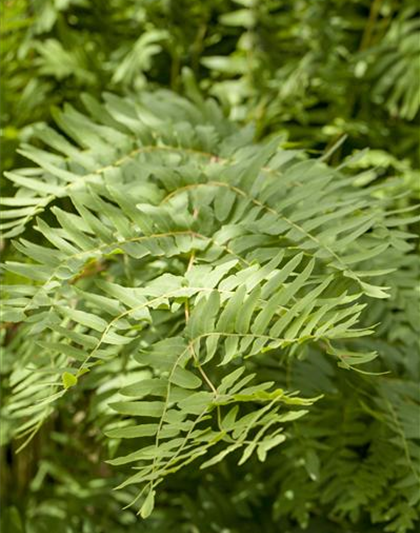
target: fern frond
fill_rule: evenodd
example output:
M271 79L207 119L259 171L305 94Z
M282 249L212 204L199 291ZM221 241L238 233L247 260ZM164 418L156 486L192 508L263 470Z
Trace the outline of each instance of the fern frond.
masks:
M270 356L278 361L314 347L333 356L347 370L376 358L376 351L357 350L357 339L372 334L373 328L359 323L367 300L387 297L386 287L372 283L371 278L383 274L383 252L406 241L395 229L406 214L385 209L388 201L379 196L375 187L358 187L357 178L298 152L281 150L278 138L261 145L251 143L248 130L235 130L212 101L191 103L164 91L132 101L108 95L104 105L85 98L90 118L70 108L56 115L58 124L73 143L48 128L43 139L50 149L26 146L22 154L39 166L7 175L20 188L14 198L4 199L7 236L19 235L37 214L35 229L43 236L38 244L22 237L13 244L24 261L7 261L3 267L7 278L26 281L7 284L3 318L12 323L21 323L46 355L38 358L33 344L28 347L29 373L21 377L6 409L18 422L17 433L33 435L58 401L115 359L130 353L144 378L123 388L108 406L112 409L106 435L119 440L126 453L110 462L115 465L133 464L137 471L120 486L140 485L141 514L146 517L152 510L156 488L166 476L197 460L206 468L238 452L241 465L254 454L263 462L269 450L288 440L287 424L305 415L316 399L264 379L256 363ZM46 372L52 376L47 389L41 387L34 405L33 396L39 384L39 376Z

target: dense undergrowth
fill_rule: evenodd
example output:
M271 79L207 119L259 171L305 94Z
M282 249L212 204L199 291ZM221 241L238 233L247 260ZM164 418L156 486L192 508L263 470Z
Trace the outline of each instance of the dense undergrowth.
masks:
M1 527L9 533L141 531L204 533L223 532L406 533L420 525L419 319L418 205L420 190L418 144L420 41L418 9L411 1L318 1L242 0L180 1L10 0L3 5L1 101L2 131L2 322Z

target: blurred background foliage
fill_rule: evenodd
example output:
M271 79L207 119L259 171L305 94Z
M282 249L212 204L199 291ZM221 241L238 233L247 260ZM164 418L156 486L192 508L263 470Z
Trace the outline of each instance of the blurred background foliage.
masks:
M2 117L3 167L16 167L15 150L19 142L29 136L36 121L51 121L53 108L65 102L79 103L79 94L86 91L95 96L105 91L131 93L145 87L164 86L182 92L182 68L191 67L201 91L216 96L233 120L257 122L257 136L262 137L274 131L284 131L290 142L319 150L344 135L349 135L342 149L345 154L367 146L383 151L382 164L393 166L391 155L417 168L419 163L417 122L420 100L418 81L420 74L420 21L414 0L298 0L294 2L279 0L210 0L202 3L192 0L111 0L105 3L98 0L4 0L2 21L2 48L3 64L1 113Z
M420 30L419 5L412 0L205 0L3 0L1 8L1 171L26 164L16 150L21 142L31 139L39 123L53 123L54 109L68 102L79 108L82 92L98 97L105 91L129 95L146 88L164 87L193 96L195 90L216 98L232 121L255 123L257 140L282 131L286 147L303 147L318 154L341 142L330 157L335 165L356 151L371 148L351 165L367 171L366 181L400 177L396 209L417 203L420 197L419 151L420 65ZM251 461L238 474L236 465L228 460L205 475L192 468L167 482L158 510L147 522L139 522L133 510L120 510L133 497L129 491L111 491L119 481L103 462L114 450L106 448L95 420L106 416L104 405L118 388L126 367L126 361L113 361L116 382L108 382L110 368L104 369L103 381L89 385L102 393L93 395L87 386L79 388L22 453L15 455L18 444L9 442L8 420L2 421L1 486L3 505L1 528L5 533L62 533L140 532L237 533L242 532L377 533L385 531L404 533L419 527L419 415L418 260L414 253L401 259L399 269L385 278L393 297L372 309L369 323L382 322L374 339L369 341L381 354L376 370L392 370L392 379L345 375L320 355L295 363L276 379L309 394L322 392L326 397L315 406L315 414L299 423L302 438L289 441L280 457L274 453L263 466ZM7 394L14 353L24 353L29 339L2 328L4 349L1 369L3 394ZM419 232L416 222L404 229ZM10 192L11 185L2 181L3 191ZM267 373L281 372L267 365ZM187 66L194 77L183 75Z

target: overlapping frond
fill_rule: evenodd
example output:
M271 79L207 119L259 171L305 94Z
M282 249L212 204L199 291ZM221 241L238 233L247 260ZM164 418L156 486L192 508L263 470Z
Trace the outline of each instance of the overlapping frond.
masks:
M229 454L240 450L239 465L255 453L262 462L270 449L286 441L286 423L302 416L316 399L302 396L262 377L257 364L269 351L278 362L314 345L336 358L340 366L348 369L375 359L376 353L351 347L354 341L373 332L370 325L362 327L358 321L369 298L387 298L387 288L373 283L371 279L384 273L383 253L390 247L407 248L406 234L393 229L409 215L384 209L386 203L374 187L359 187L354 177L295 151L282 150L276 137L263 145L252 144L252 131L234 129L211 100L196 105L164 91L132 101L108 95L104 105L85 97L90 117L69 108L56 117L65 136L46 128L38 135L49 148L26 146L21 153L39 166L7 174L19 189L15 197L3 199L6 236L24 235L13 243L24 261L7 261L4 267L7 279L4 321L25 325L29 336L27 371L18 373L7 413L19 421L17 434L31 437L61 397L115 358L130 353L138 369L146 372L141 380L123 388L110 406L112 413L105 433L112 439L120 439L126 454L112 460L115 465L135 464L136 473L121 485L140 484L143 517L152 512L155 489L167 475L200 458L202 467L215 464ZM23 232L30 222L41 237L36 242Z

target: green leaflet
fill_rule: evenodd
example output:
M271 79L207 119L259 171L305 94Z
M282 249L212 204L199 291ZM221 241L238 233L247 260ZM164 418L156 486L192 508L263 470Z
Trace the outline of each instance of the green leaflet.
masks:
M72 374L68 372L64 372L62 376L62 380L64 388L67 389L76 385L78 381L77 377Z
M138 401L136 402L115 402L109 405L119 413L124 415L137 416L154 417L158 418L163 415L164 407L164 402L156 401L153 402L149 401L146 402Z
M137 361L141 364L148 365L155 369L163 371L170 371L177 363L181 364L184 354L186 354L186 342L180 337L175 337L164 340L158 342L153 345L150 350L144 353L141 353L136 356Z
M140 510L140 514L142 518L147 518L152 512L154 507L155 497L155 492L156 491L150 490Z
M69 308L58 307L62 314L72 319L78 323L99 332L103 332L107 326L107 322L101 318L91 313L87 313L87 312Z
M177 366L170 376L170 382L175 384L182 388L191 389L195 389L201 386L202 380L197 376L191 372L179 366Z
M138 382L128 385L120 390L120 394L126 396L143 397L149 395L164 396L167 388L167 384L162 380L155 378L148 379L144 379Z

